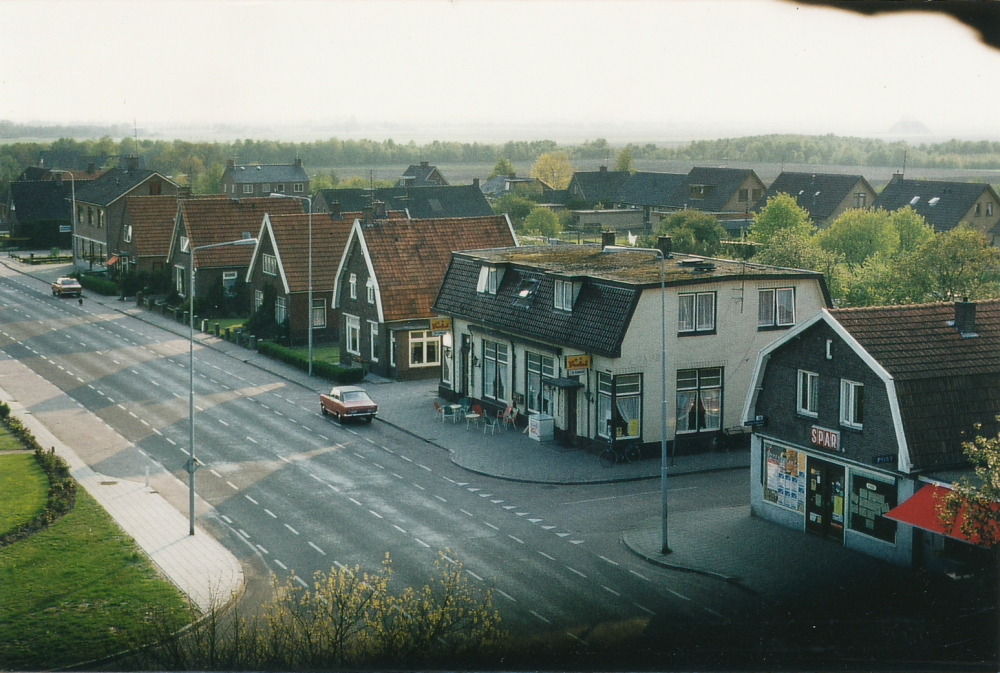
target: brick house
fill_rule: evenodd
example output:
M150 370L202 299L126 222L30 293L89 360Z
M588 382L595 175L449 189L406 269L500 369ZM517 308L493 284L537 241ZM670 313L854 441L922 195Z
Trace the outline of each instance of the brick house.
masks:
M766 204L768 199L780 193L786 193L794 199L799 207L807 211L816 226L822 228L828 226L845 211L849 209L870 207L878 195L864 177L859 175L789 172L785 171L779 175L759 200L751 207L751 213L759 212Z
M681 184L671 196L668 203L664 205L670 210L695 209L715 216L720 220L744 218L749 210L764 194L766 187L753 170L749 169L706 167L696 167L691 169Z
M1000 424L1000 300L827 310L817 313L759 353L743 417L756 426L751 446L751 506L754 514L900 565L955 570L977 557L976 549L956 531L942 531L929 496L934 487L947 487L968 467L961 446L975 435L996 436Z
M651 447L665 438L673 453L694 453L712 449L727 428L740 425L742 402L750 384L751 360L758 350L830 302L821 273L669 253L669 237L659 239L668 256L663 263L651 251L608 247L615 239L609 231L603 244L532 246L454 253L432 309L450 321L439 388L443 397L475 399L492 412L512 404L522 414L542 413L553 418L555 440L588 448L605 445L611 436L636 439ZM661 433L662 400L673 400L666 414L667 437ZM666 374L660 367L666 355Z
M135 272L159 272L165 268L177 211L178 195L162 195L160 196L130 196L126 198L121 224L111 248L113 255L118 257L118 268L122 273Z
M436 166L431 166L428 161L420 161L419 164L410 165L404 172L397 182L397 187L415 187L438 186L449 186L448 182L441 173Z
M961 223L968 223L983 234L995 245L1000 244L1000 199L989 184L944 181L906 180L901 173L896 173L871 205L890 211L895 211L908 205L924 218L937 232L949 231Z
M266 197L273 193L280 193L305 197L309 195L310 180L308 175L303 168L301 159L297 159L291 164L283 164L263 165L259 164L245 165L236 165L234 160L228 160L221 181L222 193L234 198Z
M341 312L341 360L344 364L361 363L374 373L394 379L439 378L443 359L442 328L431 323L437 314L430 308L454 251L475 248L509 247L518 245L512 226L506 215L488 217L399 220L355 220L337 270L333 294L335 305Z

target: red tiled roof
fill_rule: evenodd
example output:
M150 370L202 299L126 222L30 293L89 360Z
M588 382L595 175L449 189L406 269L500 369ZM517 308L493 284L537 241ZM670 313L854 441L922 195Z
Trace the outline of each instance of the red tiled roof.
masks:
M363 230L374 270L380 289L384 321L435 316L431 307L448 266L453 251L515 246L516 241L504 216L478 217L410 220L397 222L389 221Z
M137 257L148 257L153 256L164 257L168 254L177 208L177 195L163 195L161 196L129 196L126 200L126 216L131 227Z
M265 212L274 215L303 213L302 203L299 199L260 197L232 199L224 195L213 195L205 197L179 201L179 212L192 248L241 239L248 233L252 237L258 234ZM250 263L254 245L240 246L224 246L195 252L195 262L198 268L246 266Z

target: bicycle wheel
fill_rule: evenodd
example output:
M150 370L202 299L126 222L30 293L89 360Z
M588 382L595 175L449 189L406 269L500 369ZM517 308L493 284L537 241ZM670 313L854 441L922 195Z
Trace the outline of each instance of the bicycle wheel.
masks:
M617 461L617 455L610 447L602 451L599 455L599 460L602 467L609 468L614 466Z
M628 462L633 464L638 462L641 458L641 451L637 443L632 443L626 448L625 453L625 457Z

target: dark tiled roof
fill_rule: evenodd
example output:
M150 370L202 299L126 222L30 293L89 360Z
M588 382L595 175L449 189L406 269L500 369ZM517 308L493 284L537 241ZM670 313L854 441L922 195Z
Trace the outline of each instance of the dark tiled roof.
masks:
M590 171L574 172L569 189L570 198L579 198L591 202L603 202L610 204L619 190L632 175L627 171L614 171L601 170L597 171ZM578 195L574 193L574 187L579 187L582 193Z
M235 184L285 183L309 182L308 175L299 162L294 164L262 165L245 165L227 166L224 175L228 173Z
M384 321L432 317L431 305L440 286L453 251L487 247L508 247L516 244L512 231L505 216L470 218L418 219L403 221L390 221L371 227L364 228L363 232L380 289Z
M126 198L124 221L133 227L132 235L137 257L164 257L168 254L177 208L177 195L162 195L160 196L131 196Z
M552 189L546 183L537 178L529 177L521 177L501 175L496 175L484 181L481 185L480 189L486 195L494 197L502 195L511 190L515 185L536 185L544 191Z
M797 205L808 212L813 220L822 221L830 217L843 201L862 187L866 193L875 193L862 175L822 174L791 172L782 172L767 190L761 199L751 208L751 212L757 212L766 205L768 199L780 193L788 194L796 201Z
M448 183L437 169L437 167L422 162L421 164L410 165L403 174L398 184L409 182L411 186L415 187L436 186L446 186ZM435 172L436 172L442 182L430 179Z
M956 465L963 462L961 443L972 438L974 423L982 423L985 436L995 435L1000 428L994 417L1000 413L1000 299L976 301L975 336L962 336L950 322L955 319L955 305L942 303L902 306L830 310L831 314L895 380L903 426L914 467L918 469Z
M747 177L755 173L750 169L721 168L711 167L695 167L689 172L684 181L677 189L671 197L667 206L680 209L691 208L707 212L721 212L725 204L733 195ZM691 186L704 185L709 187L707 194L702 198L691 198Z
M339 202L342 211L361 211L371 205L372 199L385 203L388 210L406 210L413 219L467 217L481 217L493 215L493 211L481 190L474 185L378 188L374 190L360 188L342 189L325 189L320 191L319 197L327 208L334 202Z
M9 195L14 207L14 214L20 223L36 222L46 220L71 220L71 185L67 179L61 186L57 181L23 182L19 181L11 182L9 186Z
M453 258L434 304L435 312L470 320L486 329L522 336L612 357L620 356L621 345L642 290L637 286L628 286L588 279L581 288L572 312L560 311L554 308L553 293L554 279L539 269L518 265L509 266L495 295L476 292L481 261L474 256L457 254ZM524 278L538 279L540 284L530 306L517 305L514 301L521 283Z
M192 247L207 245L242 239L247 232L252 237L258 234L265 213L276 214L303 213L302 202L298 199L262 197L254 197L242 199L231 199L221 194L208 197L180 200L178 210ZM217 267L248 266L254 246L249 245L243 246L238 245L213 248L195 252L195 263L199 268Z
M686 174L646 172L636 172L622 185L614 197L614 201L621 204L651 206L660 206L670 204L671 197L685 180Z
M104 207L109 205L126 194L134 188L150 178L155 176L173 185L174 183L155 171L146 169L130 170L116 167L108 170L97 178L76 185L76 201Z
M973 207L984 191L989 190L994 200L998 200L990 185L973 183L941 181L910 180L894 178L885 187L872 204L873 208L882 208L888 211L894 211L909 205L938 231L948 231L955 227L959 222Z

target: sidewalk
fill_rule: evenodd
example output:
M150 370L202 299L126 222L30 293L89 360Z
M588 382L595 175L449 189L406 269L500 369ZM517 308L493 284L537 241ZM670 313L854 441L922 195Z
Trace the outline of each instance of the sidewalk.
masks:
M668 517L670 554L661 554L663 524L658 512L650 512L650 517L622 533L622 542L638 556L659 566L709 575L762 593L779 588L782 579L825 572L830 580L876 566L879 561L817 538L753 517L749 505L679 513ZM397 382L370 376L364 385L379 404L379 421L394 426L419 440L450 452L453 463L471 472L513 481L564 485L660 479L660 460L655 458L603 468L595 455L579 449L562 447L554 442L539 442L516 430L485 431L481 427L467 426L464 419L441 421L432 405L438 399L436 380ZM331 384L212 335L196 332L195 339L202 345L224 353L319 393ZM746 449L672 458L667 476L737 469L749 471L749 453ZM85 293L86 299L187 337L189 328L171 318L114 298ZM40 269L3 258L4 265L45 281L72 270L66 266ZM205 591L195 585L197 568L164 569L191 596ZM163 551L183 541L171 538L144 542L147 553ZM127 519L120 522L134 538L147 531L133 530L125 512L118 513ZM195 541L209 540L207 534L194 537ZM147 497L139 490L131 497Z

